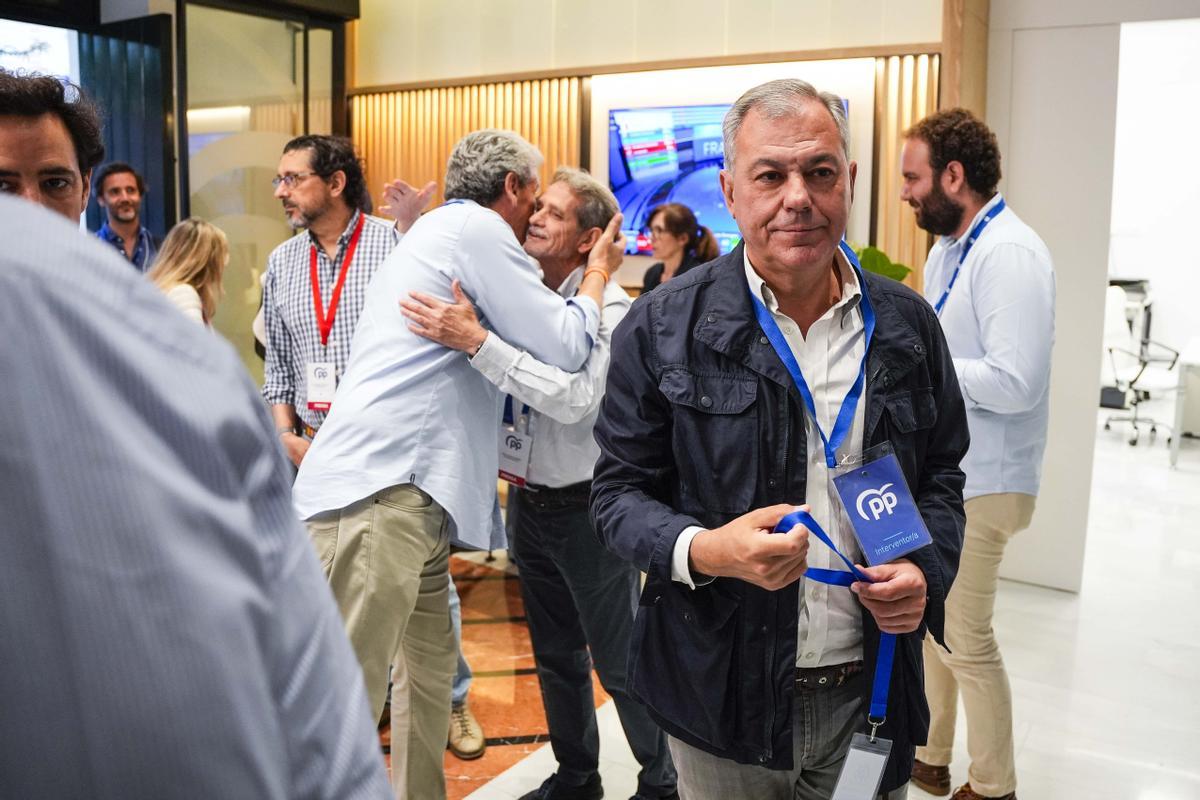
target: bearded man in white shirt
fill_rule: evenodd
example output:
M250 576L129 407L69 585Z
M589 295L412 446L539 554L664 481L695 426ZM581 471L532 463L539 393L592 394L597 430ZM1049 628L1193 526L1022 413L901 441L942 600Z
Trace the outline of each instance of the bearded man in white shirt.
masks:
M940 237L925 264L925 295L940 317L966 404L971 446L963 462L967 523L958 577L945 605L948 652L925 639L926 689L931 711L929 742L918 750L912 781L935 796L951 793L949 769L960 686L968 718L969 781L955 792L952 800L1016 800L1010 686L992 626L998 571L1007 540L1030 524L1040 480L1048 417L1049 382L1054 331L1055 282L1052 261L1044 242L1007 205L997 189L1001 158L995 137L985 124L965 109L949 109L927 117L906 132L901 161L903 180L901 198L916 210L918 226Z

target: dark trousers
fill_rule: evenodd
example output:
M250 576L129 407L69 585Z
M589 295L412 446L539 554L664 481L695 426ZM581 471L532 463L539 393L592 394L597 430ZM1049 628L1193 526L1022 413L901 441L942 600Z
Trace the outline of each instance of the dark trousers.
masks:
M509 502L511 534L510 554L517 564L553 751L559 765L558 773L563 782L580 786L598 769L599 743L591 676L593 661L602 686L611 695L631 750L639 763L639 794L654 798L675 790L676 776L665 737L643 707L627 693L627 661L639 586L638 571L603 547L591 527L587 507L589 485L580 484L560 490L520 491L515 503Z

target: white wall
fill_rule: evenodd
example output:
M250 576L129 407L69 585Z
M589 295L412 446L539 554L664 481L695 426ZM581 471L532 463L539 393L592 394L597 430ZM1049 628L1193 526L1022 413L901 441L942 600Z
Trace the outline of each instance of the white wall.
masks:
M1200 332L1195 310L1200 293L1200 257L1189 234L1200 217L1200 150L1196 146L1200 125L1200 19L1128 24L1121 30L1109 273L1114 277L1150 279L1154 301L1151 337L1179 349Z
M1001 570L1002 576L1073 591L1080 588L1087 523L1099 378L1104 291L1107 280L1121 22L1200 16L1200 0L1143 0L1137 3L1114 0L1009 0L991 3L988 66L988 121L997 134L1004 157L1005 178L1000 186L1014 209L1044 237L1054 258L1058 281L1057 332L1051 387L1051 415L1043 482L1032 527L1013 540Z
M358 86L365 86L665 60L848 47L938 42L941 38L942 0L605 0L362 0L356 65Z

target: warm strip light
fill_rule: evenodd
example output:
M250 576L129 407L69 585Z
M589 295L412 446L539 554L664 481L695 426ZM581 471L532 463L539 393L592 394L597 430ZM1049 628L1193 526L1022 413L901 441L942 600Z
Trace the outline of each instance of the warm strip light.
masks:
M189 134L224 133L248 130L250 126L251 107L247 106L228 106L194 109L187 110L187 121Z

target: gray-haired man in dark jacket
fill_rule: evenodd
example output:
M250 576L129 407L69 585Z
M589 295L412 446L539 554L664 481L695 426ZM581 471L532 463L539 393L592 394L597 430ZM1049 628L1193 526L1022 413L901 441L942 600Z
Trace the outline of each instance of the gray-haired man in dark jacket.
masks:
M614 336L612 363L596 435L602 453L595 470L591 508L598 534L607 546L648 573L632 645L630 686L668 733L684 798L826 798L832 795L854 734L868 731L868 705L882 634L897 634L885 719L874 733L893 744L880 785L881 797L904 798L915 745L925 741L929 717L922 686L921 640L927 628L941 642L944 601L956 570L964 530L961 460L969 443L964 407L943 335L929 304L905 286L859 271L843 241L856 170L848 155L848 125L841 100L797 80L779 80L749 90L725 117L724 196L744 238L742 246L636 302ZM841 551L861 566L865 562L833 484L837 466L889 442L933 542L903 558L866 568L849 589L802 578L807 568L839 568L838 558L803 525L771 535L782 518L802 503Z

